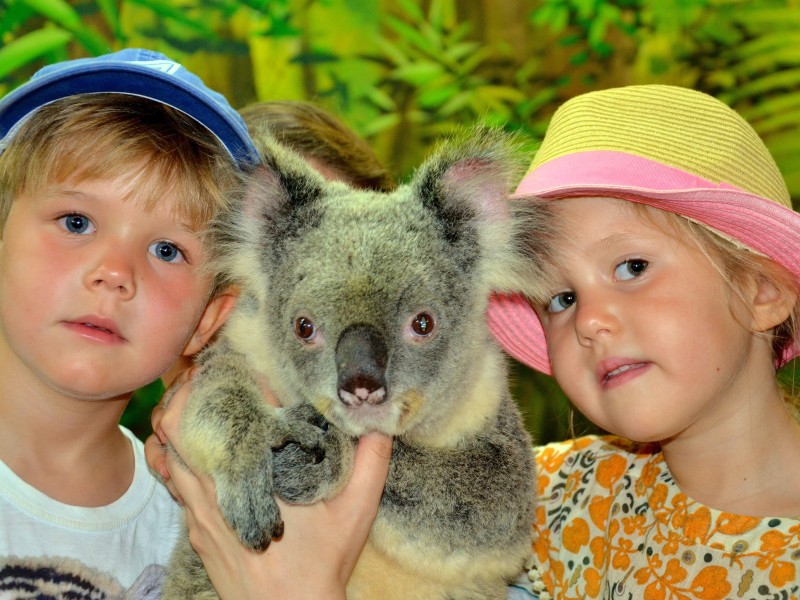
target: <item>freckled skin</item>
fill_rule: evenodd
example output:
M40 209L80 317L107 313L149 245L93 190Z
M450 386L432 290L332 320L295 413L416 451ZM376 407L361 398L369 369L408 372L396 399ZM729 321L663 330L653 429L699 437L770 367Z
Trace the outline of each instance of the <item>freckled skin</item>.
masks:
M534 296L545 287L538 267L547 229L544 214L509 204L505 194L516 178L512 144L499 132L477 131L472 137L445 145L420 168L411 183L390 194L354 190L341 183L326 183L293 155L268 140L261 140L264 163L249 184L242 201L213 234L226 251L220 268L243 290L243 298L215 345L205 352L182 425L189 461L214 477L223 513L247 546L263 550L281 528L275 494L290 502L309 503L336 495L350 476L356 437L374 429L396 437L389 476L368 545L348 587L348 599L449 599L453 600L505 598L505 584L520 571L530 550L535 478L529 438L516 405L508 394L505 359L490 338L483 316L491 290L518 291ZM184 598L212 592L196 556L185 539L173 558L164 598ZM276 409L263 403L255 375L266 377L284 408Z

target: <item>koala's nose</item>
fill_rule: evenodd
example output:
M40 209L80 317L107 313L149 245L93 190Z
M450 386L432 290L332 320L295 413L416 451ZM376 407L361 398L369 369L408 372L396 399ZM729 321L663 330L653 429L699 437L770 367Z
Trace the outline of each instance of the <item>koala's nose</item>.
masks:
M359 406L365 403L372 405L380 404L387 399L385 372L387 361L387 353L386 346L377 330L372 326L364 324L356 324L347 328L339 338L335 353L338 378L338 392L340 400L350 406Z

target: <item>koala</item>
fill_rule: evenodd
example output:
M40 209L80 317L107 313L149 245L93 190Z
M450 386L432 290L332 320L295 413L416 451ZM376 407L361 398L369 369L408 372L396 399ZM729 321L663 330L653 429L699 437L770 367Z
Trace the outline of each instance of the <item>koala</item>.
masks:
M506 583L519 573L531 550L535 475L529 436L508 390L506 359L490 337L484 315L491 292L518 292L540 300L548 288L542 268L551 222L541 204L508 200L508 191L519 175L516 143L500 130L477 129L441 145L405 185L390 193L355 190L342 182L327 182L293 153L260 134L262 164L248 178L241 199L212 226L211 239L222 252L216 268L241 290L239 302L216 342L203 352L182 423L185 462L213 477L223 514L247 547L262 550L284 533L276 496L290 503L310 503L335 496L349 480L357 437L374 430L394 436L390 469L377 517L346 591L350 600L488 600L506 598ZM174 551L163 598L217 598L198 558L185 537ZM264 402L261 386L265 380L282 404L281 409Z

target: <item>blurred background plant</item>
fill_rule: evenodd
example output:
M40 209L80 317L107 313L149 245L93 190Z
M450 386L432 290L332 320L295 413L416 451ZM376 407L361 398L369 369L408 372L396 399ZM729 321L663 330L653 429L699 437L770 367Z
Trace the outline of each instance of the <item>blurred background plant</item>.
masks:
M239 107L258 100L309 99L336 113L371 143L382 159L402 180L421 159L432 142L456 127L482 121L520 132L533 151L556 107L571 96L590 90L644 82L686 85L715 95L742 113L765 139L786 179L796 204L800 198L800 0L297 0L0 0L0 96L22 83L44 64L133 46L156 49L185 64ZM566 437L568 406L553 380L515 365L515 390L533 434L541 442ZM142 393L125 418L142 436L147 433L150 402L161 392L157 383ZM579 420L578 431L589 426Z

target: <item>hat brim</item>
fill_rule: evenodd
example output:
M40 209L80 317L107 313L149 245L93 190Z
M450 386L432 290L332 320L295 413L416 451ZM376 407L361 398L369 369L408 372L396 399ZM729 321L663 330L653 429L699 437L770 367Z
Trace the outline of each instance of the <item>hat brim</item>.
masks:
M528 198L532 201L550 201L579 197L611 197L648 205L684 216L716 231L724 237L770 258L785 268L800 282L800 214L781 204L726 184L717 185L685 172L642 157L616 152L596 151L565 156L542 165L523 179L513 196ZM487 318L492 333L505 350L516 359L544 373L552 374L544 333L537 315L525 298L514 295L495 295L490 302ZM796 345L786 350L781 364L800 354L800 349ZM624 155L621 163L618 156L609 158L608 154ZM646 182L647 187L630 184Z
M216 137L238 165L243 166L255 165L258 161L258 154L243 123L232 116L227 117L214 93L204 86L200 87L154 68L133 62L109 60L99 61L88 60L80 64L72 64L67 68L55 70L32 79L26 84L8 94L3 100L3 109L0 115L0 135L11 137L16 129L38 108L66 97L82 94L117 93L141 97L164 104L184 113L204 126ZM183 68L176 63L168 62L178 68Z

